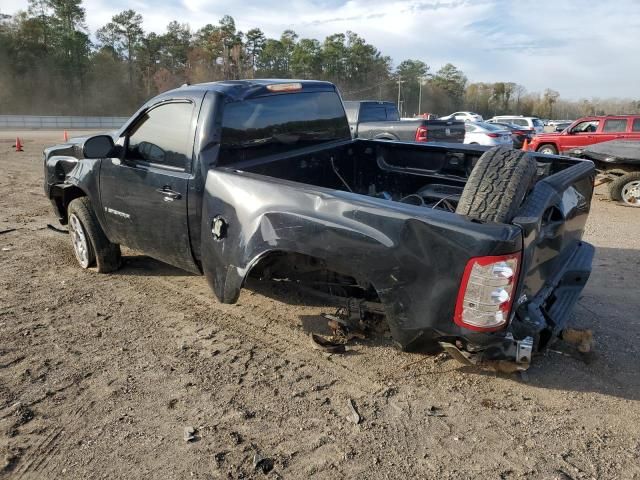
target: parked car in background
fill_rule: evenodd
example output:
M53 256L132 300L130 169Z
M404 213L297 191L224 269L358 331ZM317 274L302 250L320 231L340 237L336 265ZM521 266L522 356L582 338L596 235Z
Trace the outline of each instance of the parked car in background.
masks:
M600 143L569 151L569 155L594 161L598 174L597 183L609 183L609 195L612 200L624 202L627 206L640 207L640 140L619 139Z
M510 115L504 115L500 116L495 116L487 122L493 123L497 122L514 124L523 127L527 127L535 130L536 133L544 133L544 124L539 118L535 117L530 117Z
M513 141L511 131L505 127L502 127L497 125L484 122L465 122L465 128L466 132L464 142L466 144L476 144L488 146L502 146L513 147Z
M598 143L621 139L626 140L640 140L640 115L620 115L618 116L596 116L584 117L573 122L570 126L560 133L551 133L536 135L529 146L529 150L547 154L556 154Z
M561 132L563 131L573 123L573 121L557 121L552 125L551 125L555 132Z
M573 123L573 120L569 120L565 119L566 120L550 120L547 125L554 127L558 126L560 124L569 123L569 124Z
M498 126L510 131L512 136L513 144L513 148L521 149L525 140L530 142L536 133L533 129L526 127L522 127L514 124L497 122L493 122L490 124Z
M376 101L345 101L344 105L353 138L405 141L460 143L464 142L465 132L463 123L455 120L432 120L420 118L410 119L400 119L396 105L390 102Z
M482 116L476 113L472 112L465 111L463 112L456 112L446 116L440 118L440 120L455 120L469 122L469 121L474 122L480 122L484 120Z

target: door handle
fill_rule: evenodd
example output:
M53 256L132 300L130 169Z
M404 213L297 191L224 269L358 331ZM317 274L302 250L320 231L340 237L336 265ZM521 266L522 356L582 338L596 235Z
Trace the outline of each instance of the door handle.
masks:
M159 193L164 196L164 201L168 202L181 199L182 195L178 192L172 190L170 186L165 185L165 186L156 190Z

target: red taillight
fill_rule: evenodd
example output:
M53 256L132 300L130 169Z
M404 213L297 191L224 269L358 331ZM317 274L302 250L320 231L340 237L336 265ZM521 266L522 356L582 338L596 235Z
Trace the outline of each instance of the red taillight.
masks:
M419 126L417 129L415 136L415 141L418 142L427 142L428 134L428 130L426 126Z
M492 138L498 138L502 135L495 133L489 133L486 135Z
M516 287L521 254L515 253L510 255L477 257L471 258L465 268L456 304L454 316L454 322L458 325L471 330L484 332L500 330L505 327L508 323Z

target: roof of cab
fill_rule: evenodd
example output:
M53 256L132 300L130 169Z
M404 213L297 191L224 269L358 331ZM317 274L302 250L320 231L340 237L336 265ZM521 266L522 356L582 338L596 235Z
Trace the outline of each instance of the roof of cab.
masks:
M228 80L216 82L212 82L189 85L185 85L165 93L171 95L184 91L213 91L218 92L228 97L232 100L242 100L257 96L280 93L285 92L271 92L267 87L271 85L298 83L302 85L302 91L335 91L336 87L332 83L324 81L288 79L249 79L245 80Z

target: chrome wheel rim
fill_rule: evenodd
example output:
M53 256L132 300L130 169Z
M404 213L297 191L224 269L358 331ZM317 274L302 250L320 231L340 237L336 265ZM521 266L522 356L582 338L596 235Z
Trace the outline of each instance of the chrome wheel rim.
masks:
M81 267L85 269L89 267L89 245L82 225L78 218L73 214L69 216L70 232L75 255Z
M540 149L540 153L550 155L556 154L555 153L551 148L547 147Z
M621 196L624 203L628 205L636 207L640 207L640 180L636 181L632 181L624 185L622 189Z

